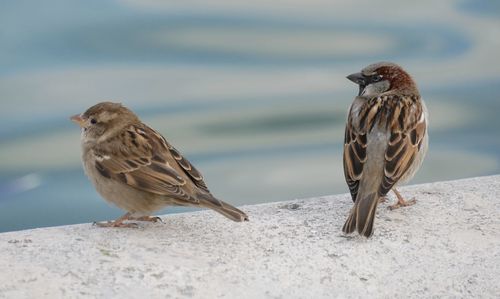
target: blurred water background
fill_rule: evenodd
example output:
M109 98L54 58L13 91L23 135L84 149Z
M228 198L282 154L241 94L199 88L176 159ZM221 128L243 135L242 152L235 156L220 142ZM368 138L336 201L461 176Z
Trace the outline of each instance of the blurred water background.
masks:
M310 0L269 1L230 1L90 0L82 1L66 0L28 1L0 1L0 231L113 219L123 212L102 201L84 175L80 164L79 129L67 118L102 100L121 101L140 115L142 119L163 134L202 171L209 186L215 195L236 205L260 203L347 192L342 169L342 142L346 110L358 89L344 77L373 62L387 60L402 64L416 79L430 111L430 150L423 167L412 183L428 182L499 173L500 143L500 63L500 2L471 0L441 1L342 1ZM159 212L164 213L183 211L178 209Z

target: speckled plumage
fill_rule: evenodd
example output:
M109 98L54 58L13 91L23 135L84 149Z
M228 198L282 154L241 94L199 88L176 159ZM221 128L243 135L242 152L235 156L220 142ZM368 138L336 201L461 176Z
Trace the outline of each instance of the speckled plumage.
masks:
M153 212L165 207L173 205L180 206L198 206L212 209L235 221L249 220L246 214L232 206L214 197L206 185L200 172L157 132L141 122L137 116L130 110L118 103L104 102L92 107L82 114L71 118L82 127L82 159L85 172L103 198L128 212L124 217L103 226L125 226L122 221L137 219L151 221L149 217Z
M392 63L383 62L368 66L359 73L350 75L348 78L360 86L359 94L350 107L347 119L344 148L344 174L355 204L343 228L344 233L351 233L355 231L367 237L371 236L373 232L373 226L377 204L394 187L411 179L420 166L427 150L428 141L427 128L427 113L425 105L412 78L401 67ZM398 204L403 205L407 204L395 190L398 197Z

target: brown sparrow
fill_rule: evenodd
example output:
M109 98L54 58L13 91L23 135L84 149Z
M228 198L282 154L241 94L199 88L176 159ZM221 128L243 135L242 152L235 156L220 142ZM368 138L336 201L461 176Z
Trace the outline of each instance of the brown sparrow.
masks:
M357 230L359 234L369 237L373 234L374 219L378 202L383 201L388 192L392 189L399 201L389 209L415 204L415 200L405 201L395 187L409 181L418 170L424 158L428 146L427 123L427 109L411 76L395 63L381 62L366 67L359 73L351 74L347 78L359 85L359 93L352 103L348 114L345 135L343 160L345 178L350 190L354 205L346 222L343 227L343 232L348 234Z
M97 190L104 199L127 211L125 215L113 221L96 224L103 227L128 227L137 225L133 223L123 223L127 220L150 221L154 222L162 220L157 217L150 216L153 212L168 206L189 206L210 208L234 221L241 221L248 220L247 215L238 209L214 197L207 187L200 172L157 132L143 123L132 111L118 103L104 102L92 106L84 113L70 118L82 128L81 135L82 159L85 172L92 182Z

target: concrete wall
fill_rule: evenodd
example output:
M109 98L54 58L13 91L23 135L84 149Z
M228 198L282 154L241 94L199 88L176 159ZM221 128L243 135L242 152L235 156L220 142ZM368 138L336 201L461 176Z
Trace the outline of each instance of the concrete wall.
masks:
M343 236L341 229L352 203L347 194L243 207L252 220L246 223L233 223L211 211L164 216L165 223L143 224L137 229L105 229L86 224L38 229L0 234L0 298L122 297L165 298L189 297L200 298L299 298L428 296L498 298L500 293L500 175L406 187L400 190L407 198L416 197L417 205L392 211L387 210L388 203L379 206L374 237L368 240L355 236Z

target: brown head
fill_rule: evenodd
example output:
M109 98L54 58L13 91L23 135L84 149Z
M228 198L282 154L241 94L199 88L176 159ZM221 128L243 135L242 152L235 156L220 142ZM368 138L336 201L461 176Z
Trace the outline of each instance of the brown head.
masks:
M119 103L106 102L102 102L91 107L81 114L72 116L70 119L81 127L83 132L83 138L85 138L89 141L93 140L99 142L114 136L116 134L122 129L134 123L140 122L139 118L130 110Z
M347 76L348 79L359 85L359 92L358 96L377 96L386 92L394 92L404 94L419 95L417 87L411 76L397 64L386 62L380 62L378 63L372 64L366 67L359 73L355 73Z

